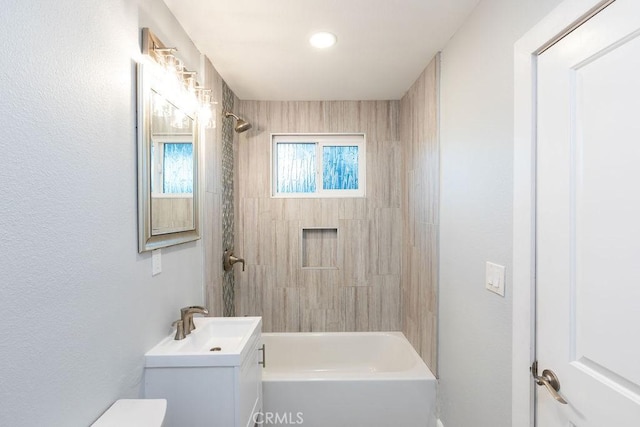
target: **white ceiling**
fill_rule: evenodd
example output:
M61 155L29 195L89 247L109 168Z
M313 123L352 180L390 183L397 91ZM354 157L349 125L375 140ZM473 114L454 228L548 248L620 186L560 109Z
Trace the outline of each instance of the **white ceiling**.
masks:
M456 31L479 0L164 0L201 52L211 59L219 73L240 99L247 100L377 100L400 99L433 57ZM338 41L334 47L323 50L312 48L307 41L315 31L328 31L337 35Z

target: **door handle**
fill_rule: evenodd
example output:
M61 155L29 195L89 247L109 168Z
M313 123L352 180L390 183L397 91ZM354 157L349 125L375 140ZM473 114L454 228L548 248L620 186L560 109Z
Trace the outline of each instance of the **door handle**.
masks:
M546 388L555 400L562 404L566 404L568 403L559 393L560 388L560 384L559 380L557 376L552 370L546 369L542 372L542 375L538 375L537 370L537 361L533 363L531 369L532 375L538 385L547 387Z

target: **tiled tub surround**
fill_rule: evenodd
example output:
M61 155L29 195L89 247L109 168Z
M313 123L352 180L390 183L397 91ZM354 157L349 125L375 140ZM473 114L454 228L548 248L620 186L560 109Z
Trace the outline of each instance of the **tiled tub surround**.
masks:
M239 136L236 160L236 251L247 259L247 272L236 274L236 306L238 315L262 315L266 332L345 331L387 331L402 330L432 371L436 372L437 315L439 162L438 110L439 56L433 59L401 101L366 101L284 102L238 101L237 108L241 116L253 123L254 129ZM289 199L271 198L270 177L271 133L350 133L365 132L367 166L366 197L349 199ZM337 229L335 269L305 268L305 246L301 245L302 229Z
M435 427L435 405L436 379L401 332L346 332L341 333L267 333L262 335L266 356L266 366L263 372L263 406L265 414L290 414L294 417L299 417L305 426L312 427L370 426L375 427L401 426L406 427Z
M234 236L234 155L234 143L233 120L223 118L223 109L232 109L236 101L236 97L209 61L205 59L205 87L212 87L212 100L217 103L214 112L215 126L204 127L203 132L207 142L204 152L205 199L203 213L204 230L203 234L206 304L211 316L233 315L234 311L233 297L234 293L234 271L223 272L222 261L224 249L233 248Z
M238 137L236 163L238 176L235 193L239 211L236 220L236 252L247 261L246 272L236 271L236 314L263 316L263 330L267 332L334 331L385 331L401 329L400 291L402 223L400 183L402 156L397 126L399 109L399 101L286 102L238 101L236 109L239 115L252 123L254 128ZM291 199L270 197L271 133L366 133L367 167L366 198ZM303 229L337 229L337 260L328 255L321 262L331 266L335 262L337 268L309 268L303 253Z

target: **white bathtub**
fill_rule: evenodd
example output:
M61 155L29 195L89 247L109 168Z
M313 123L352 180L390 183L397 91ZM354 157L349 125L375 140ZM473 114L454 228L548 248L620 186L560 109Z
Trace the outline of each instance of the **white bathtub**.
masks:
M435 427L435 409L436 379L401 332L372 332L346 333L266 333L262 335L266 350L266 366L263 372L263 417L257 420L259 425L319 427Z

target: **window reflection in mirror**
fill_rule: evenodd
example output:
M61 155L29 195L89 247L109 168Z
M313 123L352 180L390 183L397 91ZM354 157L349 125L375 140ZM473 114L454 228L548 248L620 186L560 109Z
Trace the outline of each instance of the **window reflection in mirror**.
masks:
M193 119L187 115L157 92L152 89L151 104L151 142L150 147L151 185L151 235L157 235L192 230L194 226L194 209L193 197L194 175L193 128Z

